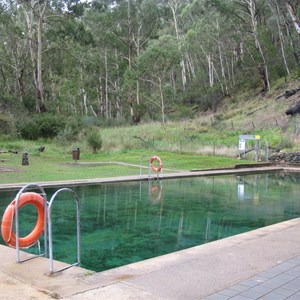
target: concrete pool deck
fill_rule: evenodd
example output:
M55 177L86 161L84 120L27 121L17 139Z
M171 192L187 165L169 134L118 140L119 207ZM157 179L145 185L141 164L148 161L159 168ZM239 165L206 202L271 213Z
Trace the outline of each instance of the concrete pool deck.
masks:
M78 267L74 267L53 275L49 275L49 259L40 257L21 263L16 263L16 254L15 250L5 246L0 246L0 299L71 299L75 300L108 299L203 299L211 300L224 299L246 300L251 299L300 299L300 218L291 220L188 249L139 262L103 272L97 273ZM203 171L191 172L193 176L225 174L240 173L241 169L224 173L218 170L208 173ZM3 189L20 187L17 185L0 185ZM60 262L55 262L55 269L66 265ZM270 171L272 168L258 168L258 171ZM101 179L100 182L112 182L117 180ZM21 253L21 258L31 256L25 253ZM62 182L53 186L70 185ZM175 177L182 177L186 174L179 174ZM128 180L134 180L131 176Z
M221 299L300 299L300 218L292 220L188 249L110 270L98 273L77 267L73 267L54 275L49 274L49 259L39 257L22 263L17 263L15 259L15 250L4 246L0 246L0 299L71 299L75 300L108 299L201 299L214 300ZM66 265L55 261L55 269ZM26 258L29 254L21 253L21 259ZM289 298L286 295L295 297Z

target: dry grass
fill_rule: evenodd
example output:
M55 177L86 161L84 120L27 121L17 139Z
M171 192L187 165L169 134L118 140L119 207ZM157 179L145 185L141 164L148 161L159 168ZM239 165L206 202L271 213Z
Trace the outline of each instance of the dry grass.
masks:
M263 144L267 141L274 147L278 145L282 145L290 150L299 147L300 141L298 136L300 132L300 116L293 117L285 115L285 111L290 107L294 105L299 97L299 94L287 99L283 97L276 99L288 89L292 89L299 86L297 81L288 85L281 83L267 95L263 96L258 94L254 97L248 94L240 95L238 99L227 98L217 112L202 113L193 119L185 119L175 122L168 121L164 129L159 122L155 122L119 128L110 128L102 129L101 133L103 140L103 150L108 152L113 151L125 151L131 149L153 149L165 151L186 152L209 155L223 155L231 157L235 157L237 152L238 142L238 136L241 134L257 134L261 135Z

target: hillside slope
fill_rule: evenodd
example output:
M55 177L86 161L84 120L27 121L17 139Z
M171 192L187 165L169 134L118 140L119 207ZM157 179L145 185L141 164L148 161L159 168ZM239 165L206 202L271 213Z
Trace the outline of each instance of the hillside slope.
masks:
M300 81L296 80L287 84L283 84L275 88L265 95L258 94L252 95L248 92L244 94L240 94L237 98L227 98L219 109L215 113L207 114L200 114L197 118L204 120L205 118L207 124L210 122L212 126L221 132L229 130L238 132L242 134L251 134L262 133L272 131L276 131L278 135L281 135L281 145L272 145L275 146L280 146L280 149L287 148L291 150L296 149L300 147L300 113L293 115L287 115L286 112L290 109L295 107L300 100Z

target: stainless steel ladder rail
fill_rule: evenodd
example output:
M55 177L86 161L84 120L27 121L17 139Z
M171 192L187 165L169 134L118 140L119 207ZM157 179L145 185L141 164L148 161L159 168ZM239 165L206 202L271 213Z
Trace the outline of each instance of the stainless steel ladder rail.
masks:
M140 178L142 175L142 170L143 166L142 168L142 162L144 158L148 159L149 160L148 156L147 155L143 155L140 159Z
M50 272L51 274L63 271L74 266L79 266L80 264L80 206L79 199L77 195L72 189L66 188L61 188L54 193L49 202L48 207L48 226L49 234L48 232L49 238L49 252L50 268ZM53 261L53 252L52 231L52 223L51 212L53 203L57 195L62 192L67 192L72 194L76 202L77 216L77 262L75 263L55 271L54 272Z
M15 219L15 224L16 234L15 232L16 238L16 259L18 263L24 262L30 260L34 258L43 256L47 256L47 197L45 192L43 188L36 184L28 184L22 188L18 193L16 197L15 214L16 218ZM20 256L19 237L19 209L18 207L19 203L19 199L22 193L23 193L30 188L33 189L39 189L44 200L44 253L42 254L36 255L32 257L22 260L20 260Z

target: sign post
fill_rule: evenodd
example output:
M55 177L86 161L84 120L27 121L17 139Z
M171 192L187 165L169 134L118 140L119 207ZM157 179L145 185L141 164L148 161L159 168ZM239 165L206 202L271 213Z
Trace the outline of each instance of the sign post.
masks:
M244 155L249 152L253 150L255 150L255 160L258 161L259 161L260 145L260 136L258 135L239 135L239 147L238 149L239 153L238 154L240 159L243 153ZM255 140L255 145L254 149L247 150L246 147L246 141L249 140Z

